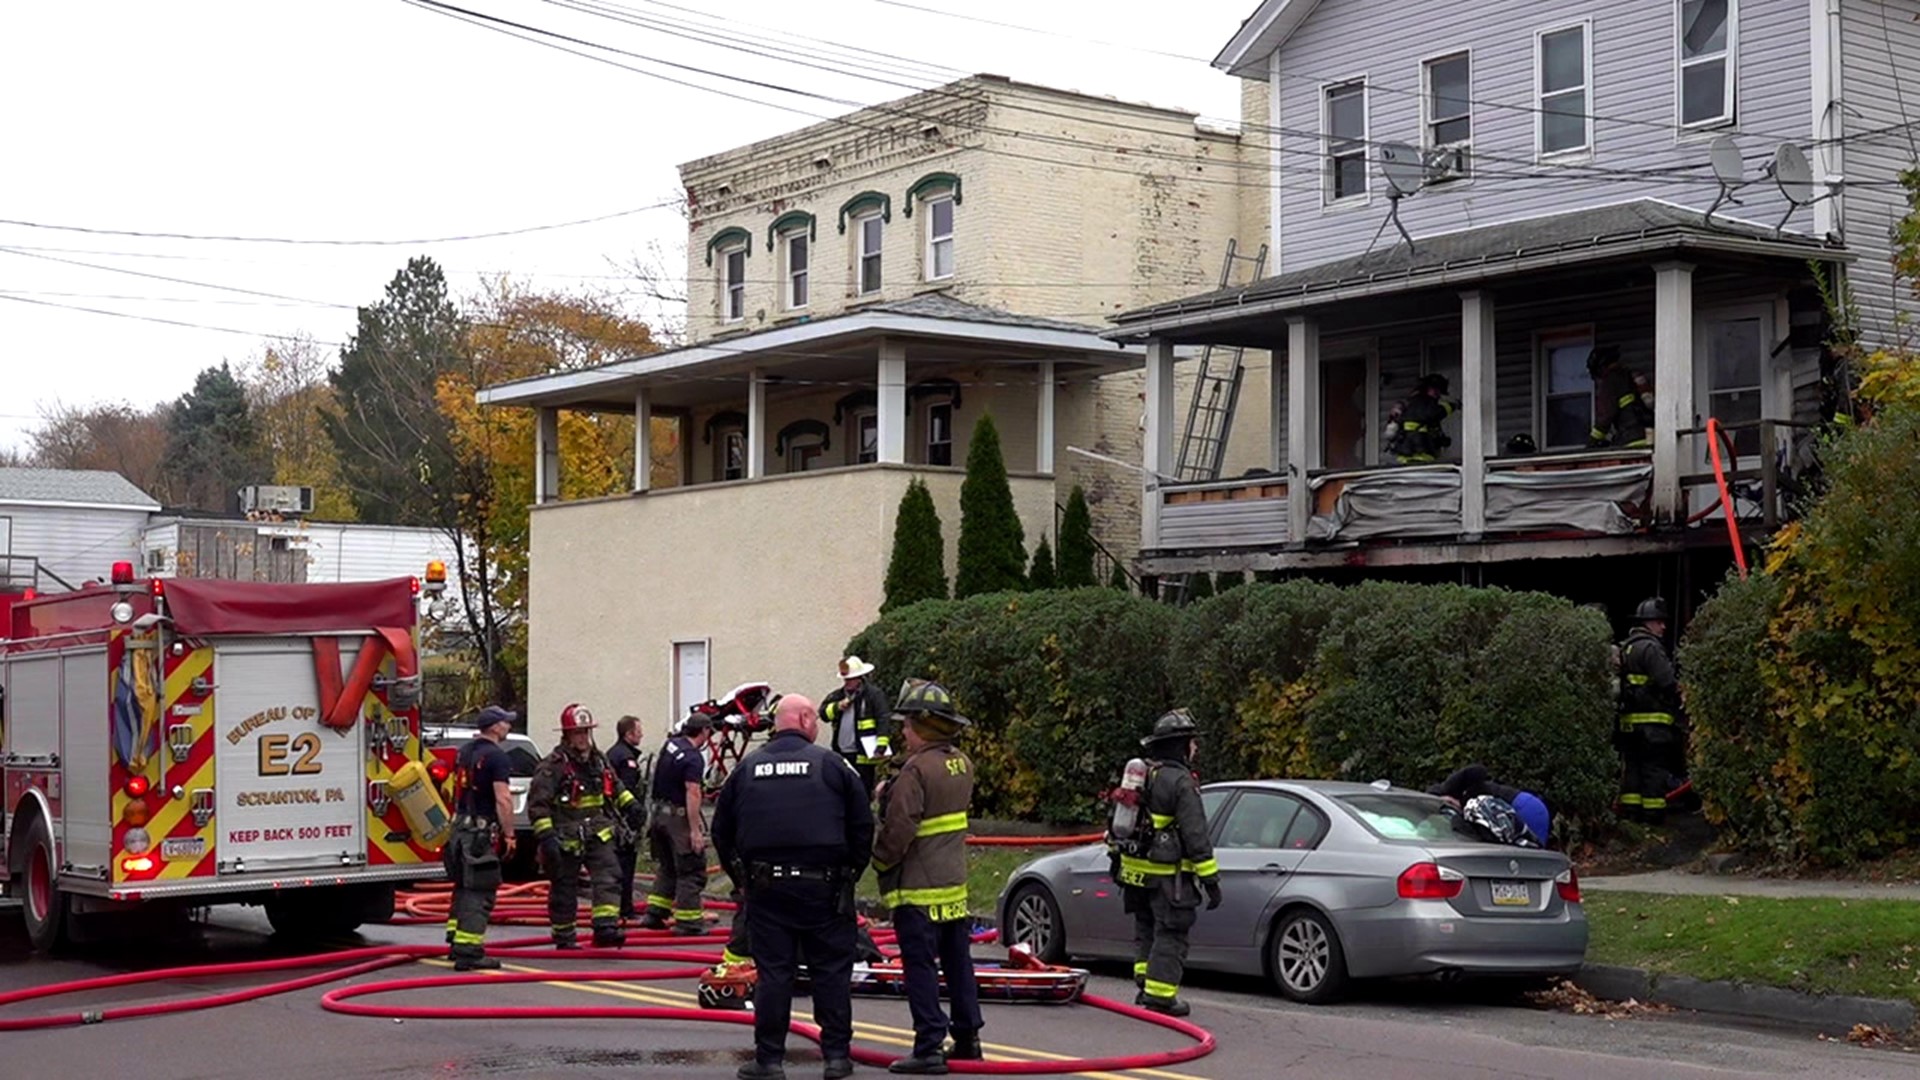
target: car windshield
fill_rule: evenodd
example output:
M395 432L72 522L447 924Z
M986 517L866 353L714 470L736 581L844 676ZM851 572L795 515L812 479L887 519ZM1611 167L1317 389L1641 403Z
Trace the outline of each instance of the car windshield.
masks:
M1413 793L1369 793L1336 796L1336 800L1357 817L1372 831L1383 838L1393 840L1456 840L1473 838L1457 827L1458 818L1440 798Z

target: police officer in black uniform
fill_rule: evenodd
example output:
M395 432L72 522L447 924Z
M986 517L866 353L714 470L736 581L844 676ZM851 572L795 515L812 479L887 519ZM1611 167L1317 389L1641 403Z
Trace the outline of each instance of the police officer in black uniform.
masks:
M738 1069L740 1080L782 1080L798 949L807 957L827 1080L851 1075L851 974L857 949L854 883L870 862L875 825L865 787L851 765L831 750L816 743L820 723L813 702L795 694L781 698L770 742L749 754L729 776L718 797L711 834L716 853L735 880L745 881L757 984L755 990L755 1060Z
M607 753L607 761L614 771L616 784L640 800L646 800L649 778L641 774L642 757L639 750L643 736L642 723L637 716L625 715L616 723L616 743ZM620 918L624 921L632 920L636 914L633 889L636 870L639 837L629 833L617 834L615 849L619 869L620 901Z
M477 736L462 747L455 760L458 783L453 831L442 856L454 888L448 930L455 970L498 969L501 961L484 955L484 937L502 878L501 858L511 858L515 847L509 779L511 775L508 757L500 746L516 717L513 712L491 705L476 717Z

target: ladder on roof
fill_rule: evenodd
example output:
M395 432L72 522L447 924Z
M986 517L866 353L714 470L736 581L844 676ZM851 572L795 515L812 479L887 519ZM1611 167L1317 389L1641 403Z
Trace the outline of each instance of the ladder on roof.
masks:
M1244 347L1207 345L1203 350L1173 474L1178 482L1207 482L1219 479L1224 466L1224 459L1244 374ZM1236 240L1229 238L1218 287L1223 290L1235 286L1236 270L1243 264L1251 264L1251 273L1245 284L1262 278L1269 247L1263 243L1253 255L1239 253ZM1185 602L1191 575L1177 575L1161 581L1160 598L1177 605Z

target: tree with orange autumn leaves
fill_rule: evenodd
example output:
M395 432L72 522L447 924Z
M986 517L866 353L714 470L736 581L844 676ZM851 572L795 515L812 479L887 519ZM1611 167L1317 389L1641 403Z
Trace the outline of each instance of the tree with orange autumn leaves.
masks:
M534 492L535 415L532 410L481 405L477 400L478 389L517 379L596 366L658 350L649 325L625 314L613 298L596 294L562 295L534 292L503 279L492 281L470 306L464 363L440 374L435 387L435 403L448 422L459 476L456 504L460 529L473 545L483 572L468 575L487 595L468 597L468 604L485 603L498 614L497 655L482 659L509 672L521 688L526 668L529 528ZM562 499L579 499L632 491L635 445L632 416L563 411L559 419ZM650 427L652 484L662 486L675 483L679 432L671 420L654 419Z

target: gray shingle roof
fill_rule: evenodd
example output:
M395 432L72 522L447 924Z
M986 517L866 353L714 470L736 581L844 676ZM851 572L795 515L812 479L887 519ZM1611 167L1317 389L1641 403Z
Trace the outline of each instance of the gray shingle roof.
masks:
M0 468L0 502L29 503L68 503L107 506L133 506L160 509L159 502L116 472L25 468Z
M1063 331L1097 333L1103 328L1092 325L1042 317L1022 315L991 307L961 301L939 293L929 293L905 300L876 304L862 310L878 310L902 315Z
M1718 217L1709 225L1703 213L1658 200L1646 199L1491 225L1423 238L1415 230L1412 250L1390 232L1373 251L1236 286L1122 313L1114 318L1121 326L1162 316L1236 307L1260 301L1307 295L1348 285L1408 279L1410 289L1422 274L1486 267L1493 274L1503 262L1558 251L1591 251L1595 258L1604 257L1609 246L1669 239L1756 242L1777 248L1780 254L1804 257L1817 254L1840 255L1840 249L1792 233L1776 238L1771 230Z

